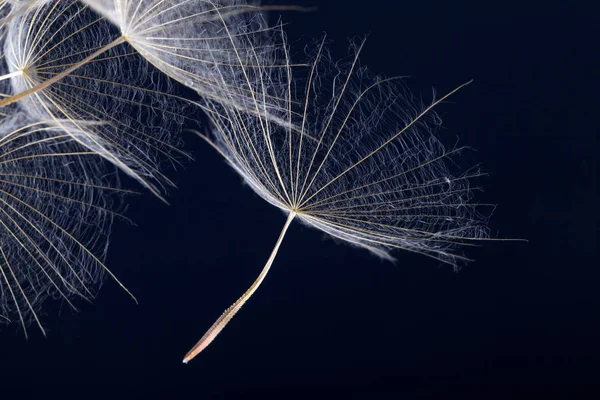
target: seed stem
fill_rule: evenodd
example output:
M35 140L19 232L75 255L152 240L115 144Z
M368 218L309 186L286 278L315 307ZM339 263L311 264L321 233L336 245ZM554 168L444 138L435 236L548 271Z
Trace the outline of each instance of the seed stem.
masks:
M220 316L207 331L194 347L188 352L183 360L186 364L196 356L208 346L224 328L245 303L254 293L263 281L267 274L277 254L279 248L288 229L297 213L291 211L270 256L258 277L241 297Z

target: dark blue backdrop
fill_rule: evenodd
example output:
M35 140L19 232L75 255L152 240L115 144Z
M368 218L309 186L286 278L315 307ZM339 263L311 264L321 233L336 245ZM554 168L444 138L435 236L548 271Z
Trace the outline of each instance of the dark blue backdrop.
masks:
M327 1L283 1L287 4L319 5L318 11L308 14L284 13L291 39L300 43L327 30L336 56L345 56L349 38L370 34L361 61L379 75L412 75L406 85L427 98L433 87L443 93L472 78L474 82L438 109L445 122L441 135L449 146L457 140L478 150L457 159L466 167L479 163L491 174L480 182L486 189L477 199L499 204L490 226L497 237L529 239L529 243L486 243L468 253L477 260L458 273L429 259L396 252L397 264L383 262L364 252L325 239L321 233L293 224L265 284L206 352L185 367L181 357L221 312L247 288L262 267L283 224L285 217L252 193L214 151L193 136L185 140L196 161L171 174L180 188L169 193L169 208L148 195L131 198L128 214L139 226L116 222L107 264L140 299L137 307L115 283L108 280L94 305L82 304L78 315L63 307L59 318L47 316L48 339L36 333L27 341L11 327L0 333L0 398L6 399L48 396L55 391L65 397L88 398L105 388L127 398L254 398L261 394L278 398L424 398L446 398L474 393L485 399L499 395L571 394L598 389L600 322L599 275L596 258L597 202L597 91L591 91L599 79L598 14L558 1L457 2L435 1Z

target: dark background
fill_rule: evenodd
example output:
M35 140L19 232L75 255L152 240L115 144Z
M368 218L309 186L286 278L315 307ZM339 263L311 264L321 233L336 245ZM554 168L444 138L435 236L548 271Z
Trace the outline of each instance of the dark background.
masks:
M15 325L0 332L0 399L61 396L87 399L107 389L114 398L149 398L377 398L532 397L597 398L600 367L600 274L596 259L597 228L597 114L600 59L597 44L599 17L592 10L558 1L478 2L313 0L278 3L320 6L316 13L283 13L293 47L328 32L334 56L347 56L348 38L369 35L361 60L377 74L411 76L406 85L427 99L434 87L441 94L470 79L475 81L439 108L445 127L440 133L448 146L459 141L476 149L457 160L466 167L479 163L491 174L479 182L486 189L476 199L499 204L489 226L497 238L527 238L530 242L489 242L467 253L477 260L458 272L429 259L397 251L395 264L383 262L364 251L336 243L318 232L293 223L270 274L258 292L209 348L186 367L181 358L213 321L256 279L286 218L251 192L213 150L193 136L185 137L187 148L197 160L171 174L179 186L169 194L170 207L147 195L130 198L129 216L138 226L116 222L107 264L141 301L137 307L113 281L107 281L94 305L81 304L77 314L63 306L59 317L46 315L47 339L35 333L27 342Z

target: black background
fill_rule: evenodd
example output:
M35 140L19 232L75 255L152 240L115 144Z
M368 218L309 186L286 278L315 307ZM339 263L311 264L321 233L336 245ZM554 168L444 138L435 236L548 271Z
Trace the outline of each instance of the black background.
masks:
M381 261L366 252L336 243L316 231L293 223L268 278L258 292L210 347L187 366L180 363L183 356L221 312L249 286L265 262L286 217L252 193L213 150L193 136L184 138L196 161L170 174L179 186L169 194L170 207L147 195L130 198L129 216L138 226L116 222L107 264L140 300L139 307L112 281L107 281L94 305L80 304L79 314L57 304L45 317L48 338L36 332L27 342L15 325L0 332L0 399L62 396L86 399L108 389L114 398L341 398L447 398L472 395L478 398L530 396L596 398L600 368L600 274L596 259L597 228L597 114L600 59L597 44L599 16L591 10L558 1L483 2L330 0L326 1L283 1L278 4L319 5L315 13L282 13L293 46L299 54L307 40L328 32L334 56L347 56L348 38L369 36L360 60L376 73L388 76L410 75L407 86L427 99L434 87L441 94L470 79L475 81L438 109L445 123L440 133L448 146L458 142L476 149L457 160L466 167L479 163L491 174L479 182L485 189L476 199L499 204L489 226L497 238L528 238L529 242L489 242L467 253L476 260L457 273L433 260L398 252L396 264Z

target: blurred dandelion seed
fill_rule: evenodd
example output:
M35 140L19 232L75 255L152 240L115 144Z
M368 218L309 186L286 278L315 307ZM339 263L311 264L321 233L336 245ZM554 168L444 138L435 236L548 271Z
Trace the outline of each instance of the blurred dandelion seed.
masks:
M187 0L178 2L159 0L82 0L119 28L124 39L151 63L169 77L194 90L202 97L221 102L248 112L254 112L252 93L234 86L242 77L243 69L268 67L265 61L273 52L273 45L268 41L263 40L271 31L263 12L271 10L287 10L308 12L314 9L295 6L263 6L251 4L246 0ZM219 69L219 74L228 73L227 81L233 86L225 88L213 68ZM252 65L256 56L264 62L260 65Z
M172 183L158 171L158 155L171 159L171 152L179 152L171 131L181 122L179 98L161 90L161 79L150 71L149 64L131 49L115 46L109 49L101 44L115 36L115 28L75 0L0 2L1 29L0 42L0 131L0 251L0 322L20 321L26 337L29 323L35 323L45 335L40 311L42 303L48 298L60 299L76 310L73 298L93 299L107 273L136 301L134 297L104 264L111 224L115 216L123 218L118 212L120 197L133 191L120 189L115 171L107 168L102 157L158 193L151 179L162 185Z
M158 165L161 159L173 160L172 154L183 154L178 148L177 132L182 121L183 100L169 93L171 88L166 79L159 76L152 66L130 47L111 24L76 0L61 0L37 4L15 15L5 27L3 58L5 65L1 71L0 80L9 80L11 89L0 102L2 108L16 106L36 120L53 120L57 128L68 134L73 130L79 133L72 136L73 140L95 152L137 180L159 197L164 185L173 185L171 181L160 172Z
M12 129L0 137L0 313L7 320L19 320L27 337L27 324L34 321L45 334L43 325L37 313L41 302L50 297L62 299L74 310L73 296L89 300L93 299L104 274L108 273L123 289L135 299L103 263L113 217L119 215L114 209L114 204L119 195L128 191L106 186L102 177L109 176L93 152L87 151L69 137L52 126L52 122L29 122L27 116L17 114L4 118L1 126L3 130Z

